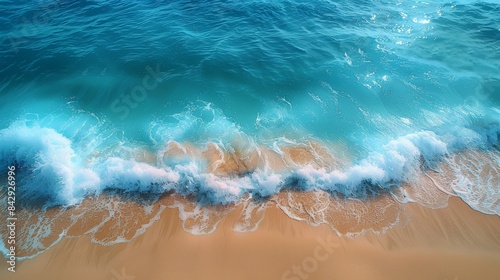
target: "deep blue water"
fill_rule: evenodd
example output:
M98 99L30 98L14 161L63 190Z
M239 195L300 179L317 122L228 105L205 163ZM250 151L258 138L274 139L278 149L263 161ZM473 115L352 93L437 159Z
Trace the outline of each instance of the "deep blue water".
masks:
M0 1L0 91L3 101L0 105L0 167L16 164L23 174L20 191L24 197L40 199L50 204L74 204L86 195L108 188L124 188L132 191L161 192L172 188L182 193L199 195L212 202L231 202L248 192L262 197L274 194L292 180L305 189L322 189L358 196L369 185L389 187L406 180L411 169L418 168L422 157L426 164L466 148L492 149L499 141L500 111L500 4L496 1L318 1L227 0L223 1L70 1ZM220 178L224 187L213 182L196 161L176 165L160 159L153 165L130 161L135 150L144 149L158 155L170 140L202 147L211 141L217 143L226 151L232 151L236 135L250 138L249 145L275 148L286 144L297 145L313 139L321 144L346 146L353 163L342 170L321 171L297 168L286 173L274 174L262 169L238 178Z

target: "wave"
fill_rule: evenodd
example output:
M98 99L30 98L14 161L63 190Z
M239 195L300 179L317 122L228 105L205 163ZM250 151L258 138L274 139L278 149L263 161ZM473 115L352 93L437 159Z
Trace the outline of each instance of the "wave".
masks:
M295 189L284 189L265 200L255 200L250 195L246 195L236 202L223 205L202 205L193 197L187 197L174 193L152 196L139 196L134 192L126 194L108 190L97 196L88 196L80 203L71 207L54 207L47 209L19 209L17 213L18 219L19 260L32 258L49 249L62 239L87 235L94 243L106 246L130 241L143 233L163 215L166 208L177 209L184 230L194 235L207 234L214 232L221 221L231 213L232 218L226 221L232 224L233 230L239 232L255 231L263 219L268 208L275 206L290 218L307 223L313 226L326 225L339 235L354 238L367 232L381 234L400 223L404 223L409 219L404 209L405 203L416 202L426 207L437 208L446 207L450 196L459 196L473 208L483 212L498 215L499 204L498 187L500 180L499 150L472 151L467 150L449 156L431 170L420 171L411 182L386 191L378 190L377 195L363 199L355 197L340 197L332 193L319 190L309 191L299 191ZM166 226L165 236L171 235L171 226ZM0 236L4 236L6 229L1 229ZM474 166L462 163L472 161ZM1 200L6 200L5 196L0 195Z
M234 203L248 194L257 199L264 199L284 189L311 190L322 190L347 197L366 198L377 194L379 190L389 190L412 180L423 170L434 168L439 162L448 161L456 154L464 150L496 150L500 136L500 127L497 114L492 114L477 125L439 128L434 131L419 131L395 138L352 164L339 163L334 152L322 143L312 139L305 143L273 141L272 146L267 146L248 136L222 116L212 115L209 123L199 123L193 132L192 126L179 128L182 134L199 132L199 137L208 141L205 145L187 142L181 143L172 140L176 130L166 126L156 130L156 135L163 135L162 131L171 131L166 137L157 141L152 149L141 149L126 141L102 151L94 151L85 157L71 140L54 129L19 121L0 131L0 168L15 165L19 173L18 195L24 206L35 205L47 207L78 204L86 196L99 194L107 190L118 190L129 193L160 194L173 191L184 196L196 197L199 203L209 205ZM123 149L134 152L123 153Z

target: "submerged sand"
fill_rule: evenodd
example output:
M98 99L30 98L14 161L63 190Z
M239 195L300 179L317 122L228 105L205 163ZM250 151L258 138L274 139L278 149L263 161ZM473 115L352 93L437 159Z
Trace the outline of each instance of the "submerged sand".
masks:
M156 222L141 235L126 243L104 246L92 243L88 234L75 238L66 238L38 257L18 263L17 273L7 272L5 261L0 266L0 279L63 279L84 280L93 279L140 280L152 279L308 279L318 280L355 279L498 279L500 272L500 216L486 215L472 209L458 198L452 196L447 207L440 209L430 209L415 203L401 204L404 219L381 235L368 232L356 238L340 237L326 224L315 227L304 222L293 220L275 206L268 208L264 218L255 232L240 233L233 231L235 220L240 219L240 211L235 211L224 217L212 235L194 235L184 231L182 222L178 217L178 210L167 208Z

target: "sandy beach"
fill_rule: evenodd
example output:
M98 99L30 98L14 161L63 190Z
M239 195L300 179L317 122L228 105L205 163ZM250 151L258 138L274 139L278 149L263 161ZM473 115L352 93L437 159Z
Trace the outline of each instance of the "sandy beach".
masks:
M264 218L256 232L239 233L234 231L231 226L240 214L237 210L222 219L214 233L206 235L192 235L184 230L176 209L165 209L158 221L131 242L108 246L93 244L87 235L76 238L66 238L36 258L18 263L17 272L13 273L7 271L5 261L1 265L0 279L84 279L129 280L157 279L376 279L497 279L500 274L500 216L486 215L473 210L458 198L451 198L448 207L441 209L429 209L414 203L402 205L405 219L384 234L377 235L369 232L357 238L339 237L326 224L316 227L291 219L275 206L268 208Z

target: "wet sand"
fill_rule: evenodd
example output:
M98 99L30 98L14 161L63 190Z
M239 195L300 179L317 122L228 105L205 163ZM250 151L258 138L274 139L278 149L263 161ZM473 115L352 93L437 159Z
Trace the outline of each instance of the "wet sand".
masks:
M129 242L110 246L94 245L87 235L75 238L66 238L36 258L18 263L16 274L8 272L6 262L0 264L0 279L71 279L140 280L152 279L308 279L318 280L355 279L498 279L500 272L500 216L486 215L473 210L458 198L452 197L445 209L429 209L414 203L402 205L405 218L385 233L377 235L369 232L357 238L339 237L326 224L316 227L291 219L274 205L267 210L263 221L255 232L239 233L234 231L232 226L239 217L239 211L234 211L222 219L214 233L207 235L193 235L185 231L178 217L178 210L167 208L156 222L141 235Z

